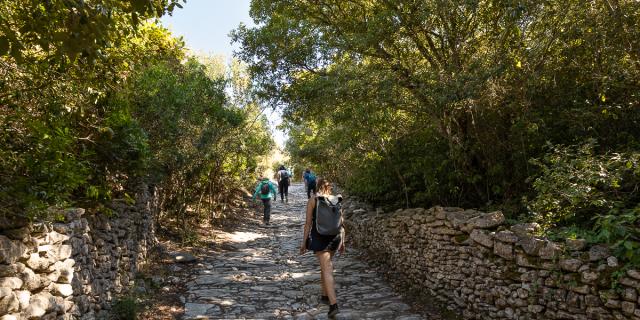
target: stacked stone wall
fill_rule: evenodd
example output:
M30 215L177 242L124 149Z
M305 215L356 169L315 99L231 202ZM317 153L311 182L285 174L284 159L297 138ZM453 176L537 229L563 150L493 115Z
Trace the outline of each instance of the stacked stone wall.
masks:
M139 266L147 258L147 250L153 242L152 221L148 206L148 192L141 191L136 204L128 204L123 201L116 201L109 206L113 214L90 214L79 208L60 211L58 223L34 223L24 227L0 232L0 320L31 319L93 319L107 310L114 298L123 293L133 284Z
M486 213L473 210L437 207L429 209L418 208L386 213L375 211L363 204L352 201L345 204L346 227L350 240L355 246L365 250L370 259L384 266L383 270L394 276L406 289L421 292L468 319L640 319L638 292L640 288L640 272L623 268L607 247L599 245L587 246L584 240L567 240L561 243L533 236L538 226L534 224L521 224L508 227L504 225L505 219L501 211ZM611 289L613 278L618 278L616 287Z

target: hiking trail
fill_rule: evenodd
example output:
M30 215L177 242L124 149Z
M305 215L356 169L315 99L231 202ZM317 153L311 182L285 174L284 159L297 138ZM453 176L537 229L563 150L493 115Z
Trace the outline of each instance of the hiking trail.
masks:
M279 198L272 206L271 225L267 226L261 224L261 213L234 232L225 235L224 251L211 251L198 262L184 280L186 284L186 292L180 299L185 303L183 319L327 319L328 306L320 303L319 264L311 251L301 256L298 252L301 240L305 206L307 200L303 184L293 183L289 190L289 204L282 203ZM348 246L345 255L334 258L334 274L340 312L335 319L385 319L412 320L427 319L419 310L415 310L378 275L373 268L357 258L357 250Z

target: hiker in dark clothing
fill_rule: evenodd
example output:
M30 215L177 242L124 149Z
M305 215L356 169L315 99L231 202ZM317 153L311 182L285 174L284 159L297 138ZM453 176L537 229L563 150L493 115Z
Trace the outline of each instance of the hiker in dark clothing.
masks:
M267 177L263 177L256 187L255 191L252 198L254 202L258 195L259 195L263 203L264 208L263 217L263 221L265 225L269 225L271 206L271 200L272 196L274 202L276 200L277 192L275 186Z
M281 165L276 175L278 182L279 192L281 197L281 201L284 202L286 201L288 204L288 188L290 184L290 174L283 165Z
M333 317L338 313L338 309L333 272L332 259L336 251L343 253L345 249L344 238L344 231L341 214L336 215L332 213L331 218L327 219L327 215L323 215L322 209L328 207L323 203L328 203L337 206L334 212L341 212L339 205L343 197L332 195L332 186L330 182L323 179L318 179L318 192L317 196L310 198L307 205L306 216L303 239L300 249L300 254L304 254L308 250L312 250L317 257L321 268L321 291L322 289L321 301L330 305L328 316ZM333 232L328 232L327 225L333 225Z

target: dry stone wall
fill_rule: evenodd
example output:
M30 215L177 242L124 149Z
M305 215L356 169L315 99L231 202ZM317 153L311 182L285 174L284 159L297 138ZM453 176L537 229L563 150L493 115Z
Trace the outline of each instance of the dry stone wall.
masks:
M346 228L354 245L365 250L371 259L385 266L385 270L409 289L415 289L441 302L445 307L469 319L640 319L638 292L640 288L640 272L633 270L625 271L607 247L598 245L588 247L584 240L568 240L562 243L551 241L533 236L538 226L534 224L523 224L506 227L504 215L500 211L488 213L458 208L435 207L430 209L416 208L387 213L375 211L363 204L352 201L345 204ZM617 288L611 289L612 275L620 275Z
M0 320L33 319L93 319L110 307L112 300L132 285L139 265L147 258L147 249L153 241L152 224L148 206L148 193L143 191L136 204L130 205L123 202L115 202L110 206L114 213L110 218L103 214L90 215L83 209L69 209L59 213L64 222L54 223L36 223L19 229L5 230L0 233Z

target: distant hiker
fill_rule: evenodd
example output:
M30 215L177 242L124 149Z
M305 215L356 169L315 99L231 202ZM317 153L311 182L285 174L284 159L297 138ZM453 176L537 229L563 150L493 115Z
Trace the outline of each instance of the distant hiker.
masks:
M314 173L308 168L304 171L303 180L304 178L308 199L312 198L311 197L311 192L313 189L313 192L314 196L317 191L316 182L316 177Z
M304 183L304 189L306 192L308 184L306 178L307 171L305 171L309 169L308 168L304 170L303 169L302 175L302 179Z
M274 202L276 200L277 192L274 184L266 177L262 177L256 188L251 201L255 201L256 197L259 195L263 203L264 208L263 217L263 222L267 225L269 225L271 206L271 199L272 197Z
M281 197L281 201L283 202L286 200L288 203L288 188L290 184L290 174L282 164L277 172L277 176L279 191Z
M330 305L328 316L333 317L338 313L338 309L333 272L332 259L337 249L342 253L345 251L344 238L344 229L342 225L342 217L340 203L343 198L339 195L336 196L332 195L332 186L330 182L323 179L319 179L317 184L318 188L318 194L314 198L310 198L307 204L306 217L304 228L303 242L300 248L300 254L304 254L308 250L312 250L318 258L321 270L321 301Z

